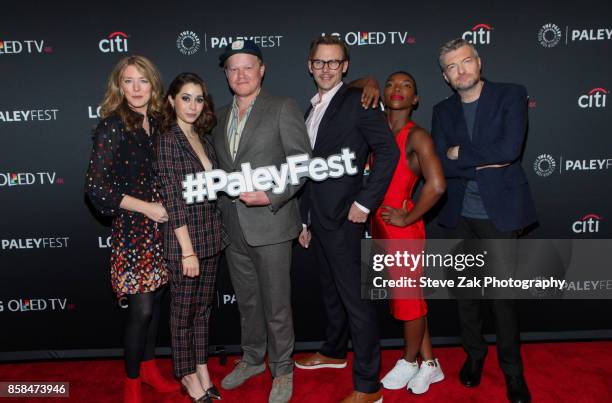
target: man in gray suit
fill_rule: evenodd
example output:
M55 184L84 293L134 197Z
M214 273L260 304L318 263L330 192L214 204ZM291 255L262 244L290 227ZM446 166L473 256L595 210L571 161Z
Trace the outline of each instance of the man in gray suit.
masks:
M301 220L295 195L300 186L289 185L282 194L261 191L243 192L238 199L223 195L219 203L231 242L225 252L241 318L241 342L243 357L233 371L224 378L221 385L226 389L234 389L251 377L265 371L264 357L267 350L270 369L274 379L269 402L288 402L292 394L293 364L291 357L294 345L294 336L290 295L290 274L292 242L301 231ZM232 103L217 111L218 124L212 133L220 169L229 172L241 170L241 163L249 162L253 168L273 165L277 167L286 162L288 156L312 152L302 114L292 99L273 96L260 89L265 70L261 50L253 41L245 40L229 44L220 58L228 83L234 94Z

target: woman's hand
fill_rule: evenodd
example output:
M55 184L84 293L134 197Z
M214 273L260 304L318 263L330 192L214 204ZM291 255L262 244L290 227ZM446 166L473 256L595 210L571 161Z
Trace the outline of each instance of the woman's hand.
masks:
M406 219L408 215L408 212L406 208L407 200L403 200L402 208L396 209L387 205L383 205L382 208L384 209L381 213L381 217L385 223L400 227L406 227Z
M189 277L197 277L199 274L199 261L196 255L192 253L192 255L182 259L183 275Z
M165 209L161 203L155 202L149 202L143 212L148 218L158 223L164 223L168 221L168 215Z

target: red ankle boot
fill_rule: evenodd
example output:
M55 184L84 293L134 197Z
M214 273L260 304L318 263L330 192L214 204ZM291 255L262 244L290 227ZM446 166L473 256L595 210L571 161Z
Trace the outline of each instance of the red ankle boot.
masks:
M140 378L126 378L124 384L124 403L142 403L141 382Z
M180 385L178 382L164 378L161 374L156 364L156 359L141 362L140 371L140 375L143 382L153 387L157 392L164 393L176 392L180 390Z

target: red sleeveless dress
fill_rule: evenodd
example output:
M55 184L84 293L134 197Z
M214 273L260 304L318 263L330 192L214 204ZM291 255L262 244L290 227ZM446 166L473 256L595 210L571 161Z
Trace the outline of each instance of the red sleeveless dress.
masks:
M382 219L381 214L383 205L388 205L395 208L401 208L405 199L407 201L406 208L410 211L414 206L412 195L415 186L419 179L409 168L406 152L406 145L410 130L415 126L415 122L409 121L396 136L396 142L400 151L400 157L391 182L384 197L381 207L377 210L372 219L371 234L374 239L417 239L421 240L425 239L425 227L421 218L407 227L400 227L385 223ZM419 318L427 314L427 305L419 289L409 290L410 297L398 298L399 291L395 293L391 289L390 309L392 314L396 319L405 321ZM399 249L402 253L407 248L398 248L398 243L387 244L386 254L395 254ZM425 244L415 245L405 243L411 253L419 253L421 248ZM408 276L415 279L417 284L422 271L420 266ZM396 270L394 275L391 269L389 278L396 278L400 276ZM400 275L406 275L405 271Z

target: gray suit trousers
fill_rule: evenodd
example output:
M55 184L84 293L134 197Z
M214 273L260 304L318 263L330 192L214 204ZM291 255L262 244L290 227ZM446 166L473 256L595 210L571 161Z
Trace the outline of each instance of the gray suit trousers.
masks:
M295 339L292 319L290 274L292 247L292 240L271 245L251 246L247 244L239 220L235 204L230 205L226 210L223 218L231 241L225 252L232 284L235 292L241 319L241 344L243 352L242 360L251 365L262 364L267 350L270 369L273 377L290 373L294 370L291 356L293 352Z

